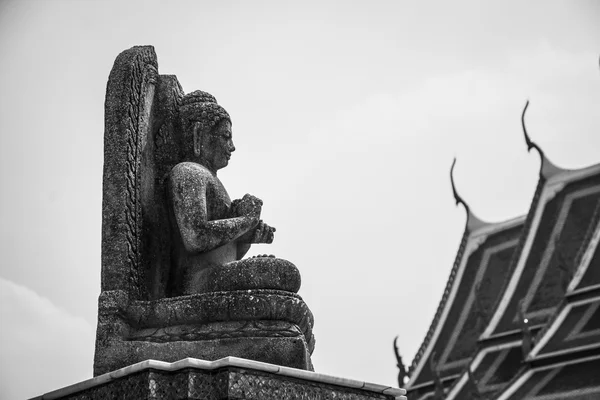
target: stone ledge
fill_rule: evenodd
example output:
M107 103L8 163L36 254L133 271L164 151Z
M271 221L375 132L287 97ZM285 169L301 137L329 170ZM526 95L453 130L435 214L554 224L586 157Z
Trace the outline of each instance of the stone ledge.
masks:
M258 399L267 398L271 395L281 399L299 399L305 390L330 392L338 392L336 399L385 399L406 400L404 389L396 388L343 378L297 369L233 357L227 357L214 361L208 361L190 358L171 363L153 360L148 360L71 385L36 397L30 400L48 400L74 398L87 399L102 398L94 396L93 391L103 386L109 390L110 383L122 382L146 372L150 374L154 371L167 373L186 370L190 371L201 372L208 376L215 376L216 371L227 373L229 379L237 379L236 383L231 383L219 394L213 383L203 384L207 391L202 397L187 397L190 392L185 385L194 380L191 376L178 381L180 386L170 383L168 389L177 390L179 394L185 392L184 398L205 399ZM155 399L172 398L171 396L164 397L165 389L158 387L161 377L149 377L147 385L137 385L148 392L126 393L136 399L149 398Z
M312 330L314 317L301 297L294 293L275 290L245 290L228 292L216 292L147 301L132 300L122 291L105 291L100 295L96 347L94 362L94 377L149 359L172 362L188 357L214 361L228 356L232 356L296 368L313 370L310 358L315 342Z

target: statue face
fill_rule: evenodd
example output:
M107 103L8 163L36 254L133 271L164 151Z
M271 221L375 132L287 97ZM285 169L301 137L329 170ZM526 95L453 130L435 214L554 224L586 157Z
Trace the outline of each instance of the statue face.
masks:
M215 172L218 170L227 166L232 152L236 150L232 140L232 136L231 121L225 120L217 124L217 128L203 138L201 154L201 163L210 169Z

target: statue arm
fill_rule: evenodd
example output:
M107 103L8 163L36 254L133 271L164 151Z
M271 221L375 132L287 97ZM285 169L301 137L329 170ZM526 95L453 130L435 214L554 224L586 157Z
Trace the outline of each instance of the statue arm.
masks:
M262 243L269 244L273 242L274 236L275 228L268 225L261 220L260 220L256 227L250 230L239 238L237 240L237 260L241 259L247 252L250 248L252 244L257 244Z
M259 215L247 215L230 218L214 220L208 220L206 193L206 176L201 172L192 168L178 165L171 172L169 178L168 193L179 232L186 250L191 253L199 253L209 251L237 239L256 227L259 221Z

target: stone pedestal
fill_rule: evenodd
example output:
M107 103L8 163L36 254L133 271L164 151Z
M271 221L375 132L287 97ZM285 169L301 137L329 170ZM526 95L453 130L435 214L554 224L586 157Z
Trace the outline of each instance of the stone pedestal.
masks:
M135 400L158 399L181 400L188 399L201 400L245 399L266 400L327 399L334 400L406 400L403 389L334 377L313 372L254 361L232 357L228 357L215 361L206 361L190 358L172 363L150 360L144 361L44 395L31 400L69 399L74 400L123 399Z
M314 347L314 338L312 333L313 315L298 294L276 290L241 290L237 291L208 293L149 301L131 301L123 291L104 291L100 297L94 375L101 375L149 359L171 362L190 357L212 361L231 356L290 367L309 370L313 369L310 357Z

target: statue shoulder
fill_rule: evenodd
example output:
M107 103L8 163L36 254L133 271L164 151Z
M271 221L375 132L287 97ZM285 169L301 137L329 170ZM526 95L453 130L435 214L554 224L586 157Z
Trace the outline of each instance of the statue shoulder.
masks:
M167 180L172 183L180 182L182 183L198 185L199 184L205 184L214 179L210 171L202 165L192 162L181 162L173 167L167 176Z

